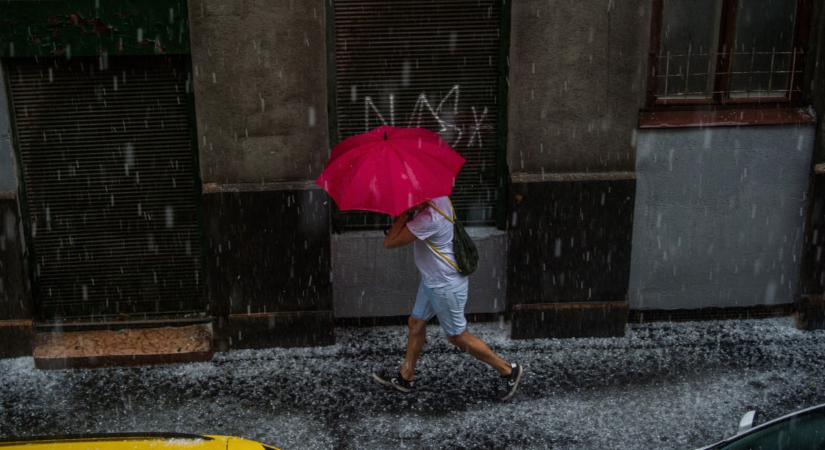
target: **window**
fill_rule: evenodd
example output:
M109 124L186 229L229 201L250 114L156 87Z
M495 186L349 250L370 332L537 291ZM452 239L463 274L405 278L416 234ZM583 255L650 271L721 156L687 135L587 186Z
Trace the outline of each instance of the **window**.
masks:
M423 127L438 133L467 160L457 178L452 198L460 219L467 225L493 225L498 218L502 184L503 98L505 2L501 0L336 0L332 3L334 43L335 91L331 124L334 143L383 124L404 127ZM374 214L337 212L334 216L335 229L375 228L387 226L387 216Z
M799 100L810 5L809 0L653 0L648 89L648 106L667 105L710 105L760 103L787 103Z

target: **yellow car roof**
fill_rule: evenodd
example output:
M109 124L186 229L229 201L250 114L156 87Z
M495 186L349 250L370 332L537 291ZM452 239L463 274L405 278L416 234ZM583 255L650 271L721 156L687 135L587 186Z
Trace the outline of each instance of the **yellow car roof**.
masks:
M0 450L149 450L261 450L274 450L257 442L229 436L164 433L165 434L122 434L86 435L51 437L41 437L0 440Z

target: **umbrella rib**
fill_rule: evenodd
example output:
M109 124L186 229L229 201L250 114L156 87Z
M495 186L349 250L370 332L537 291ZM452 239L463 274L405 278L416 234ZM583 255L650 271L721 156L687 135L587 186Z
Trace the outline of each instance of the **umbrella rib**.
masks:
M370 167L374 165L369 159L365 159L363 163L356 165L354 163L355 169L352 173L351 178L345 189L347 193L359 187L357 181L363 178L367 178L367 176L362 175L362 172L365 172L366 168ZM368 155L365 154L359 156L363 158Z
M353 189L360 185L355 181L364 178L370 178L375 177L378 182L377 188L381 191L379 196L385 198L389 198L391 208L394 212L394 187L390 178L389 183L380 183L380 179L381 172L375 169L376 166L380 167L389 165L380 163L383 161L374 161L366 158L370 153L381 152L380 158L387 161L387 152L396 153L389 149L378 146L370 146L369 151L365 151L358 157L365 158L365 163L357 164L357 168L353 174L350 182L347 186L347 192ZM377 143L387 146L389 141ZM369 173L369 175L361 175L365 172ZM369 172L368 167L374 169ZM356 205L361 209L363 205ZM390 191L388 196L386 190Z
M338 180L349 178L353 178L350 174L355 166L352 162L353 156L348 154L349 158L337 158L331 161L325 169L325 172L333 173L337 171L341 171L347 174L347 177L339 176L333 177L333 179ZM347 198L346 192L352 187L352 183L350 179L350 183L344 183L338 181L329 192L333 197L341 208L345 210L346 206L339 205Z
M403 160L399 156L397 153L397 148L394 142L390 141L386 141L385 144L387 147L384 154L391 153L391 155L384 158L394 157L399 162L403 164ZM397 198L395 186L392 179L390 179L390 186L391 194L390 198L392 202L392 211L395 212L395 202ZM396 175L398 174L390 174L390 178ZM399 214L403 211L399 211L397 215L401 215ZM390 215L395 216L396 214L391 213Z

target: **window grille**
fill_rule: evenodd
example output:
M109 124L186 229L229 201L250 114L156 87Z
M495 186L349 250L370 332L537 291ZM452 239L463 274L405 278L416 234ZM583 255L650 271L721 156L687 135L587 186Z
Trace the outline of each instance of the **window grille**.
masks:
M649 103L655 104L714 103L739 103L773 101L788 101L799 97L804 67L804 53L809 6L807 0L654 0L652 76Z

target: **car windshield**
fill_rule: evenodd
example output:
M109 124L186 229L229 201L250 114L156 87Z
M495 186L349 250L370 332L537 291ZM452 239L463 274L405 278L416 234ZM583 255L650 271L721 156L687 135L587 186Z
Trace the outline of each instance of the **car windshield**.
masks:
M741 437L732 438L729 442L713 448L720 450L758 450L781 449L825 449L825 407L813 411L793 416L786 419L749 433Z

